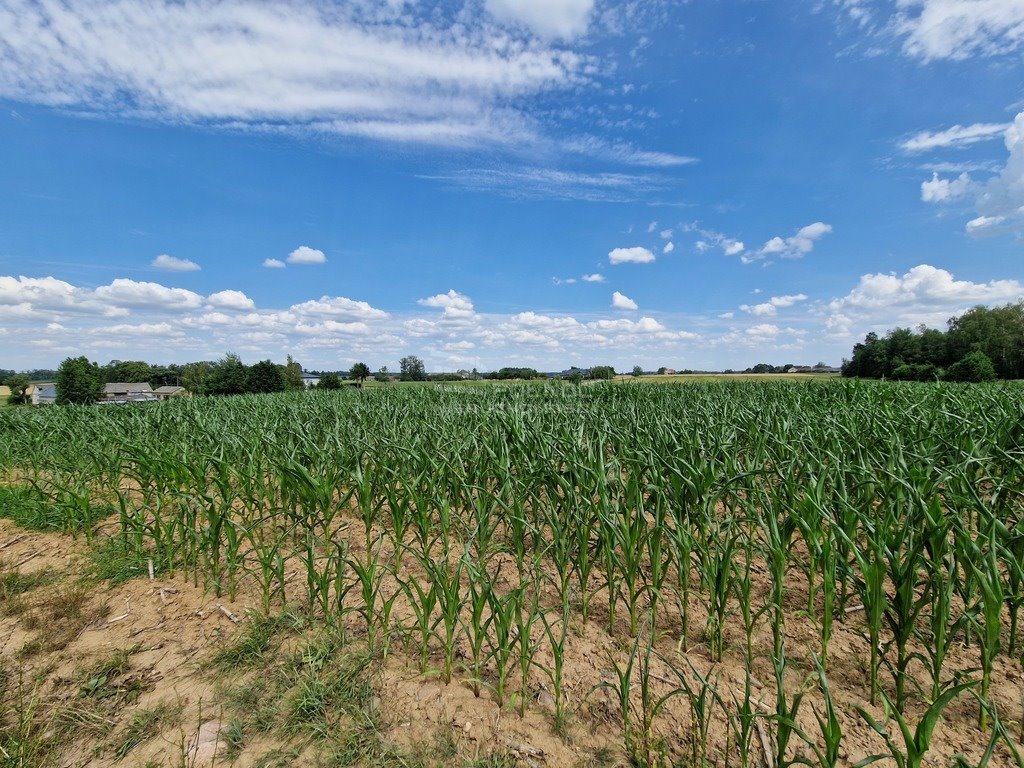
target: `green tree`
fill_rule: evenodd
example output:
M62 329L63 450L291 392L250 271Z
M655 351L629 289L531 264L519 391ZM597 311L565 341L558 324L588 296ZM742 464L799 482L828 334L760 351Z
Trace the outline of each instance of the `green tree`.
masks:
M182 371L180 379L181 385L193 395L199 395L208 394L208 384L212 376L213 370L213 364L208 362L198 362L187 364Z
M379 383L386 383L390 382L390 375L388 371L387 366L382 366L374 376L374 380Z
M247 368L238 355L229 352L221 360L214 364L206 383L206 393L216 395L233 395L245 393L248 389Z
M981 382L995 380L996 372L991 360L984 352L975 351L965 355L962 359L950 366L946 373L945 380L957 382Z
M101 396L103 391L102 379L98 365L89 361L86 357L82 356L77 358L66 358L61 364L57 371L56 380L57 404L89 404L97 402Z
M246 371L246 391L253 393L269 393L285 391L286 387L284 368L267 359L253 365Z
M634 377L640 377L644 375L643 368L639 365L635 365L632 370L631 375Z
M612 380L616 374L614 368L611 366L593 366L590 371L590 378L597 380Z
M134 383L151 382L153 375L153 369L151 365L143 361L123 361L113 360L100 369L103 381L108 383L115 382Z
M332 390L339 390L342 386L342 382L340 377L335 373L329 372L321 375L317 386L319 389Z
M18 374L7 377L7 385L11 391L7 401L11 405L22 405L27 403L29 399L26 392L31 383L27 376Z
M286 363L283 367L283 378L286 390L300 390L304 388L303 371L301 364L294 360L291 355L287 355Z
M362 387L363 383L370 375L370 369L364 362L358 362L353 365L349 372L349 378L354 380L357 382L357 386Z
M400 379L403 381L425 381L427 377L426 375L424 362L419 357L412 355L403 357L400 361Z

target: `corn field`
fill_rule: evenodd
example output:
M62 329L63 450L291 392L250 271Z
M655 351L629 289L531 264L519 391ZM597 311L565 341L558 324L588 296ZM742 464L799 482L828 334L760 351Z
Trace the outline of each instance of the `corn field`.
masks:
M187 400L129 407L0 410L0 463L8 496L0 497L100 546L115 546L140 568L192 578L216 595L248 594L261 612L298 609L384 657L404 654L420 673L473 688L515 718L546 693L556 733L575 719L600 718L616 733L623 760L635 765L834 766L871 762L899 767L1021 765L1024 568L1024 388L1014 387L831 382L773 383L397 387L363 391ZM583 673L582 643L601 652Z

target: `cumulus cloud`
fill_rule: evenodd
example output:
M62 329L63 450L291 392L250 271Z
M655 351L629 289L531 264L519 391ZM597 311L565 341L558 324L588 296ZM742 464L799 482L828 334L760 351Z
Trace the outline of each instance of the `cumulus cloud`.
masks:
M581 279L585 282L596 283L602 283L606 281L605 277L599 273L589 274L583 275Z
M513 21L523 25L542 36L566 38L573 37L586 31L594 8L594 0L486 0L486 9L498 19Z
M808 297L802 294L777 296L772 298L767 302L755 305L743 305L739 308L744 312L758 316L776 316L778 308L789 308L800 302L806 301Z
M70 3L1 0L0 5L0 98L91 112L180 123L209 124L243 130L324 132L396 142L460 145L518 141L536 134L532 119L515 105L522 99L566 89L584 81L591 62L586 57L530 36L512 35L499 24L487 22L479 5L470 4L458 15L398 2L322 4L312 0L278 3L245 0L211 3L200 0L86 0ZM585 30L593 0L489 0L490 9L500 20L513 20L550 36L568 35Z
M662 250L663 254L668 254L672 253L675 249L674 243L670 241L670 242L666 243Z
M1005 133L1010 124L1003 123L976 123L968 126L955 125L951 128L936 132L923 131L903 141L900 146L904 151L914 153L937 149L952 148L968 146L980 142L995 139Z
M904 51L910 55L927 61L939 59L961 60L974 56L990 56L1008 53L1018 49L1024 41L1024 4L1017 0L897 0L901 10L895 21L895 28L904 38Z
M936 172L931 180L922 183L921 194L923 201L945 203L972 197L977 215L965 224L968 235L981 235L1002 232L1024 232L1024 112L1020 112L1003 133L1004 143L1008 154L1004 165L994 167L994 175L983 181L974 180L966 170L954 179L941 178Z
M344 297L331 297L325 295L316 300L312 300L293 305L288 310L299 315L338 318L384 319L388 317L388 313L372 306L368 302L355 300Z
M614 291L612 298L612 303L611 305L614 309L628 311L633 311L638 309L637 303L630 298L618 291Z
M327 258L323 251L303 245L297 248L290 253L287 258L287 263L291 264L306 265L322 264L327 262ZM265 261L264 266L270 266Z
M285 262L277 259L271 258L266 258L263 262L262 266L266 268L279 269L284 269L286 266Z
M694 245L701 254L714 247L720 248L725 255L730 256L738 255L744 252L745 246L742 241L712 230L703 229L694 224L685 226L684 231L695 231L703 238Z
M898 325L917 325L923 323L935 326L941 325L952 315L979 304L996 304L1016 301L1024 297L1024 284L1016 280L994 280L983 283L955 279L949 271L922 263L902 275L888 274L868 274L861 277L857 286L847 296L830 301L827 306L829 314L826 327L834 335L849 336L855 329L888 328Z
M955 179L948 179L940 178L938 173L933 173L933 177L930 181L926 181L921 184L921 199L926 202L944 203L958 200L967 196L971 189L973 183L969 174L965 172Z
M447 293L439 294L426 298L418 300L419 305L427 307L444 309L443 318L450 319L468 318L474 316L474 305L469 297L451 289Z
M981 217L973 222L975 232L1002 224L1018 232L1024 229L1024 112L1020 112L1016 117L1013 123L1005 132L1004 141L1008 154L1006 163L993 178L978 186L976 208ZM973 231L969 225L968 230Z
M197 309L203 305L203 298L197 293L184 289L167 287L157 283L136 281L129 279L115 279L110 285L97 288L94 292L97 298L115 307L130 308L141 308L165 311Z
M749 263L773 256L796 259L801 258L813 250L817 241L834 230L832 226L822 222L816 222L802 228L793 236L786 238L776 236L767 242L761 249L756 252L744 255L741 260L745 263Z
M642 264L654 262L656 257L648 248L639 247L617 248L608 253L609 262L613 265L627 263L633 263Z
M201 268L198 264L190 260L177 258L166 254L162 254L153 259L151 266L159 270L175 272L182 272L199 271Z
M207 298L207 303L212 307L223 309L242 311L255 309L255 302L243 292L235 290L224 290L219 292L212 294Z

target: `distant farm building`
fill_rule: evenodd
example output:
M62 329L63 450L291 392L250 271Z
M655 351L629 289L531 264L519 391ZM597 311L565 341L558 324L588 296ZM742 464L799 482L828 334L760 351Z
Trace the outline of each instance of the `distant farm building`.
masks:
M119 383L105 383L101 402L113 403L142 402L153 401L160 399L154 391L148 382L134 383Z
M170 385L158 387L153 393L156 398L160 400L165 400L177 397L187 396L189 394L185 387Z
M26 392L32 405L41 405L54 404L57 398L56 385L51 383L39 384L30 385Z
M320 375L316 374L303 373L302 378L303 384L305 388L312 388L317 386L320 381Z
M790 365L783 371L786 373L801 373L824 374L831 374L840 373L842 369L829 366L800 366Z

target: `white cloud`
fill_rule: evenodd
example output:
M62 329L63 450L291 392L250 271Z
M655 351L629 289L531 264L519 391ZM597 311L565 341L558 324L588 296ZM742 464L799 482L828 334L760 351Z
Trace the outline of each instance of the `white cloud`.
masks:
M656 231L658 226L658 221L653 221L648 225L647 232L652 233Z
M653 168L672 168L698 163L698 158L659 151L644 150L624 142L610 142L590 135L559 141L560 148L568 152L583 154L610 161L635 166Z
M376 308L364 301L359 301L343 297L332 297L324 295L319 299L292 305L289 311L302 316L357 318L364 319L383 319L389 316L387 312Z
M616 265L626 263L636 263L641 264L654 262L656 257L649 249L642 247L632 247L628 248L617 248L613 250L608 254L609 260L612 265Z
M282 269L286 267L285 262L277 259L271 258L266 258L263 262L263 267L267 268L278 269Z
M668 254L672 253L675 249L674 243L670 241L670 242L666 243L662 250L663 254Z
M541 36L568 38L581 34L587 29L594 6L594 0L486 0L487 10L497 18L516 22L522 24Z
M808 297L802 294L777 296L772 298L767 302L755 305L743 305L739 308L744 312L758 316L776 316L778 308L788 308L800 302L805 301Z
M632 311L638 309L636 302L616 290L613 294L611 306L615 309L620 310Z
M976 55L989 56L1013 52L1024 42L1024 4L1017 0L897 0L901 10L895 21L896 32L904 36L904 49L908 54L925 60L946 59L960 60Z
M72 3L1 0L0 5L0 97L98 114L276 132L333 133L389 141L457 145L508 143L535 138L535 122L518 105L528 98L563 90L584 82L592 68L590 59L559 46L516 34L488 20L475 2L456 12L435 12L402 2L320 3L310 0L274 4L255 0L84 0ZM566 35L585 30L593 0L490 0L501 19L517 19L546 34Z
M665 240L670 240L673 235L673 229L667 229L663 230L659 233L661 238Z
M443 315L444 319L453 319L468 318L474 316L474 305L469 297L451 289L445 293L418 300L418 305L435 308L440 308L444 310Z
M1024 112L1020 112L1004 132L1004 142L1008 155L1004 165L992 168L996 174L984 181L976 181L965 171L954 179L944 179L934 174L932 180L924 182L921 187L922 199L928 202L950 202L973 196L977 216L967 222L965 229L969 235L980 235L1001 232L1015 232L1019 235L1024 229Z
M1010 124L976 123L968 126L955 125L948 129L936 132L923 131L902 142L900 146L906 152L919 152L937 149L962 147L980 142L994 139L1005 133Z
M743 253L745 246L743 242L712 230L702 229L694 223L684 227L684 232L696 231L703 239L697 242L695 246L699 252L703 253L713 247L719 247L726 256L734 256Z
M171 288L152 282L142 282L129 279L115 279L110 285L97 288L94 292L96 298L117 307L128 308L143 308L151 310L192 310L202 306L204 300L200 295L185 289Z
M816 222L802 228L793 236L787 238L775 237L770 240L758 251L741 257L744 263L749 263L772 256L777 256L783 258L801 258L812 251L817 241L834 230L832 226L822 222Z
M635 201L644 194L664 188L664 181L660 178L652 175L608 172L586 173L534 167L504 168L472 168L445 174L422 174L420 178L450 181L471 189L494 192L518 199L538 199L579 200L601 202L626 202Z
M948 179L940 178L938 173L933 173L933 177L930 181L926 181L921 184L921 199L926 202L945 203L961 199L967 196L971 189L973 183L969 174L965 172L955 179Z
M974 228L968 225L968 232L974 232L994 226L1003 224L1019 233L1024 227L1024 111L1016 116L1014 123L1005 132L1004 141L1008 154L1006 163L993 178L978 186L976 206L980 217L973 222Z
M605 282L605 278L602 274L598 273L589 274L583 275L581 279L585 282L596 283L601 283Z
M756 339L772 339L780 333L779 327L773 324L757 324L746 329L745 334L749 337Z
M201 268L198 264L190 260L177 258L166 254L162 254L153 259L151 266L157 269L174 272L182 272L199 271Z
M934 326L942 325L952 315L979 304L995 304L1016 301L1024 297L1024 284L1016 280L995 280L985 283L957 280L949 271L922 263L900 276L889 274L868 274L861 277L857 286L846 296L831 301L827 306L829 314L826 327L832 334L840 336L858 335L853 333L855 327L862 331L872 328L889 328L899 325L915 326L922 323Z
M287 258L288 264L310 265L327 263L327 259L323 251L303 245L297 248L290 253ZM265 261L264 266L269 266Z
M980 216L967 222L966 227L967 234L979 234L992 229L1006 221L1005 217L1001 216Z
M243 292L235 290L224 290L219 292L212 294L207 298L207 302L210 306L222 309L245 311L255 309L255 302Z

